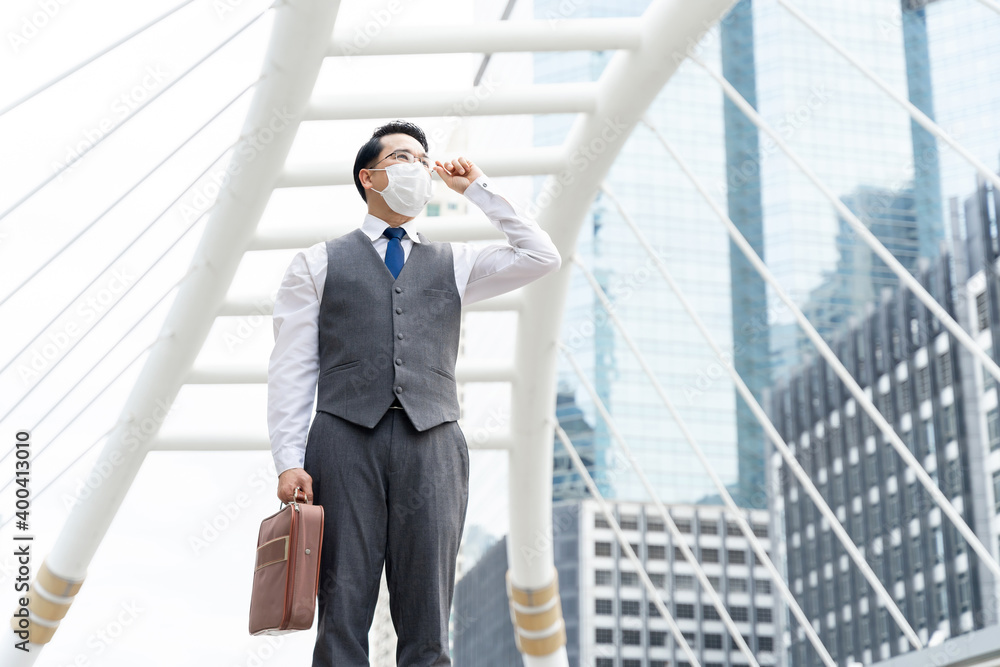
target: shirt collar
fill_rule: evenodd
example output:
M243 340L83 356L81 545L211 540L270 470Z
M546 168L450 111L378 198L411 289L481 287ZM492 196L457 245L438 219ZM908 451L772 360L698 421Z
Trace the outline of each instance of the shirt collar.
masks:
M372 214L367 213L361 226L362 231L367 235L372 242L381 237L388 223ZM419 226L417 219L413 219L403 224L401 227L406 233L405 237L416 243L421 242L417 233Z

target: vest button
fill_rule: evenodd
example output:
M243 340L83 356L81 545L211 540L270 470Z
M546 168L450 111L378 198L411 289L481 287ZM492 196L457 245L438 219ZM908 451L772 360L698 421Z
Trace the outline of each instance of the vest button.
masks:
M398 394L402 393L403 389L401 386L396 386L395 389L395 393Z
M398 286L397 285L394 289L394 290L396 293L400 293L402 292L402 288Z
M402 308L400 307L396 307L395 309L395 313L397 314L401 314L402 312Z
M402 359L398 358L396 358L395 360L395 364L398 366L403 364Z
M397 339L403 339L403 334L401 333L397 333L396 335Z

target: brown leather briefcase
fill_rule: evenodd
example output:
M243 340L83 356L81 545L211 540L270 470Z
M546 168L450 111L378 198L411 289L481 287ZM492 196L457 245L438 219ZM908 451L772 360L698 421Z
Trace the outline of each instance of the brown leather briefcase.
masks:
M251 635L275 635L310 629L313 623L318 589L324 518L324 508L320 505L297 502L300 491L305 499L305 492L297 486L292 502L262 521L259 532L249 616L249 631Z

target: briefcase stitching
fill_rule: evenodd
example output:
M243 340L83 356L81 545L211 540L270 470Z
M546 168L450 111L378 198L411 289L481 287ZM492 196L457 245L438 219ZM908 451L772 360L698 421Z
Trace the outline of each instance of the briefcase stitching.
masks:
M289 550L289 536L282 536L271 540L261 545L257 548L257 552L272 543L280 540L284 540L284 557L257 565L255 569L255 572L265 566L276 563L282 562L288 560Z

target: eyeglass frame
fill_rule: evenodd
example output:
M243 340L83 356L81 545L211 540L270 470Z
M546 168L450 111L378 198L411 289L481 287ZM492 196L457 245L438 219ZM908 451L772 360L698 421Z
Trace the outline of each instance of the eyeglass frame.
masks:
M405 163L413 163L418 162L424 166L429 172L433 168L428 156L424 156L423 158L418 157L408 150L409 149L398 149L391 152L372 165L372 167L368 167L365 169L373 170L374 166L391 157ZM408 162L400 159L397 154L402 153L410 156L414 158L414 162Z

